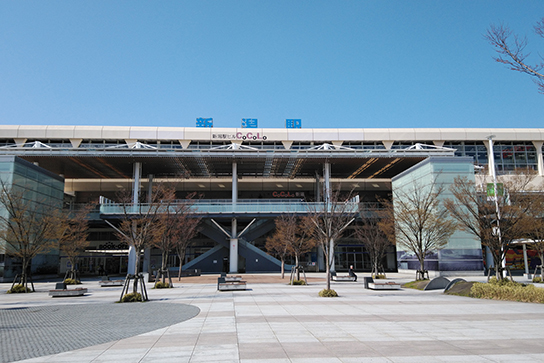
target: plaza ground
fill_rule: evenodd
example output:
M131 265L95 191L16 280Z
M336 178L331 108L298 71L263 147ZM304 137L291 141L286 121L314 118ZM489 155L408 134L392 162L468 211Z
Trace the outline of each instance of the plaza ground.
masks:
M276 274L244 275L248 283L248 291L217 292L217 275L184 278L172 289L148 290L151 302L142 304L113 304L119 297L121 287L99 287L97 279L84 281L84 286L90 290L86 296L74 298L50 298L47 290L54 288L54 281L36 283L37 292L30 294L4 294L11 284L0 284L0 318L24 316L27 320L19 326L16 318L11 325L0 329L0 362L14 361L6 352L13 348L8 343L12 338L23 342L28 350L44 349L23 362L235 362L251 363L288 362L464 362L544 362L544 347L540 332L544 322L544 304L483 300L444 295L441 290L425 291L406 289L391 291L373 291L364 289L361 273L358 282L331 283L340 298L320 298L317 294L325 285L324 274L308 274L310 286L290 286ZM70 337L70 328L84 333L87 347L68 349L55 342L56 335L61 343ZM403 283L412 280L414 275L388 274L388 279ZM43 315L59 313L62 321L43 323ZM63 352L54 354L47 353L56 343ZM485 281L485 276L470 276L466 280ZM128 335L115 338L115 332ZM527 282L521 276L516 281ZM32 328L33 321L41 323ZM25 334L36 333L25 339ZM51 342L42 347L44 341Z

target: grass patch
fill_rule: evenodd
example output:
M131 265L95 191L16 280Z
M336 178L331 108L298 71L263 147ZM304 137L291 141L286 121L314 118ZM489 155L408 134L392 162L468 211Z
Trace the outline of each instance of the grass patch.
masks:
M468 297L472 297L470 293L471 289L474 284L474 282L458 282L449 289L445 294L452 295Z
M515 282L505 279L498 281L493 277L488 283L470 282L460 282L456 284L444 294L486 299L537 303L544 303L544 289L535 287L536 286L530 284L528 285Z
M8 294L15 293L24 293L31 292L33 291L29 288L26 288L25 286L21 284L17 284L7 291Z
M320 291L319 294L320 297L338 297L338 295L335 290L331 289L324 289Z
M424 280L418 280L409 282L402 285L402 287L407 288L415 289L420 290L424 290L424 289L430 281L431 280L426 279Z
M171 287L169 283L165 282L160 282L160 281L156 283L155 282L154 288L157 289L169 288Z
M386 279L386 275L384 274L377 274L370 276L374 279Z
M131 293L125 294L121 300L121 302L143 302L141 294L136 292L137 293Z
M533 283L542 283L544 282L542 278L540 277L534 277L532 280Z
M491 279L488 283L474 283L470 291L471 297L487 299L537 303L544 303L544 289L538 288L531 284L527 285L515 282L505 279L499 281Z
M306 282L303 280L292 280L294 281L290 282L290 285L306 285Z
M81 281L69 278L68 278L63 281L66 285L72 285L81 284Z

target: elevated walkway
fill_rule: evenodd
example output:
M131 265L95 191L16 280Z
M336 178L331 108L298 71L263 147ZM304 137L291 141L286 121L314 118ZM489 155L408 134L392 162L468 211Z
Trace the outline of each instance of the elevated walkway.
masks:
M270 217L274 217L284 214L308 215L317 212L322 211L324 207L324 203L307 202L299 200L238 200L235 204L230 200L198 200L190 201L180 201L180 206L183 203L192 203L191 209L191 213L200 217ZM126 213L135 215L145 214L151 205L144 203L137 205L124 205L110 201L106 198L100 197L100 217L107 219L113 219L121 217ZM348 204L346 209L338 207L339 212L358 213L360 205L363 209L369 208L377 209L374 203L368 205L360 204L358 196L344 203ZM176 204L172 204L172 210L176 209Z

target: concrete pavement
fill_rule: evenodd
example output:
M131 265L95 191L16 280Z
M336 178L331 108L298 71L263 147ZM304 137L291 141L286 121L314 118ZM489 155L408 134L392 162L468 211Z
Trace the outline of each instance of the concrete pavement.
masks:
M333 283L333 287L339 294L340 298L320 298L317 294L325 285L324 279L315 281L309 286L290 286L279 283L262 283L248 284L249 291L217 292L215 283L176 284L174 289L148 290L152 303L139 304L137 315L126 312L127 318L141 317L139 326L147 326L147 332L131 332L129 327L122 329L134 335L87 347L29 359L23 362L230 362L257 363L284 362L392 362L544 362L544 344L538 333L544 324L544 305L474 299L443 295L441 291L419 291L407 289L395 291L365 291L360 273L358 283ZM73 298L50 298L46 292L54 283L37 283L38 293L6 295L8 284L0 284L0 315L14 312L8 308L59 308L64 305L95 311L113 310L120 305L112 303L119 298L120 288L100 288L96 280L84 283L89 290L88 296ZM93 314L67 314L67 325L80 324L85 331L85 323ZM412 275L388 274L389 279L404 282L414 279ZM104 333L119 324L106 319L100 323ZM1 350L8 349L3 342L7 334L19 334L13 330L7 333L3 326L0 332ZM149 326L143 322L154 319L167 321L163 327ZM92 344L96 330L88 330L87 340ZM190 318L190 309L195 310L200 309L197 316ZM38 318L25 324L43 325ZM484 280L484 276L466 278L473 280ZM4 354L0 352L0 360L8 361Z

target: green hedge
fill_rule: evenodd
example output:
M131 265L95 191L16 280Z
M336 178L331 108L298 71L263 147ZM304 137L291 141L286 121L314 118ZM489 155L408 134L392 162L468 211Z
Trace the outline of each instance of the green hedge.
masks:
M478 298L502 300L538 303L544 303L544 289L538 288L531 284L527 285L515 282L505 279L498 281L496 279L492 279L487 283L474 283L471 289L470 293L472 297Z

